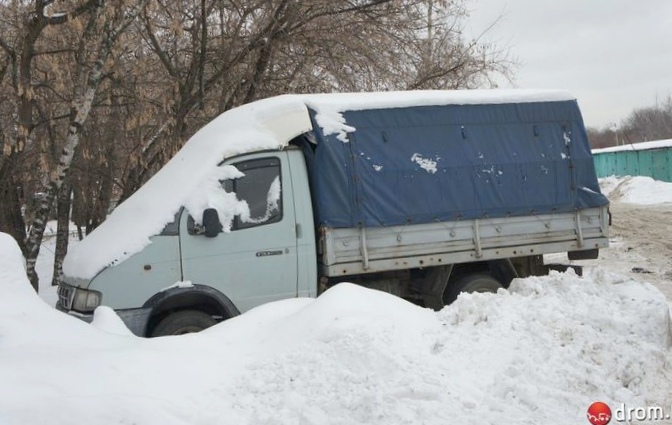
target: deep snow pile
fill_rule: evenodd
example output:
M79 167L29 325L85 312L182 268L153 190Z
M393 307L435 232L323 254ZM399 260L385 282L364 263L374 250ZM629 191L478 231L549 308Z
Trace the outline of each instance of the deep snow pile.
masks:
M338 285L315 300L297 299L268 304L198 334L148 340L129 336L112 310L98 309L93 327L49 308L32 292L23 274L19 249L10 237L0 233L0 378L0 424L202 424L225 423L248 424L381 424L586 423L586 409L595 400L639 406L672 406L672 370L670 318L665 298L655 288L600 271L588 279L569 273L515 281L509 291L463 296L437 314L389 295L348 284Z
M627 176L621 177L612 176L599 179L600 186L602 193L609 198L611 202L619 202L646 205L672 203L672 183L655 180L650 177L642 176Z

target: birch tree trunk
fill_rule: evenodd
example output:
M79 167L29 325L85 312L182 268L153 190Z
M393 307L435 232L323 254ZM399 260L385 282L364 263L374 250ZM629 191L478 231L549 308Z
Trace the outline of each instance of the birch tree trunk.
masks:
M26 262L27 274L33 288L37 291L39 287L39 279L35 267L46 225L54 200L69 172L72 161L78 147L82 130L87 120L99 85L104 77L105 65L121 35L136 18L145 6L149 0L139 0L131 9L121 12L119 20L115 21L107 16L103 1L99 0L90 15L88 24L82 38L80 56L82 61L86 61L86 48L93 46L96 53L95 60L87 74L84 62L79 66L80 80L84 81L83 86L75 89L77 93L72 102L69 126L65 145L61 152L56 170L45 186L43 191L44 195L40 200L36 208L33 221L26 240L27 249ZM98 30L102 22L102 33ZM98 42L90 43L98 38Z
M69 227L70 217L71 201L72 185L65 183L59 192L57 203L57 230L54 267L52 281L52 286L58 286L62 281L63 276L62 267L63 261L67 253L68 245L68 241L70 234Z

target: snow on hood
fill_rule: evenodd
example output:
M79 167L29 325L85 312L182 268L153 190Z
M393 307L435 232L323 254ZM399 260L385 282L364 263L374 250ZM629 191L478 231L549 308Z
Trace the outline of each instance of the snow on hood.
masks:
M450 104L480 104L574 100L574 96L562 91L538 90L467 90L463 91L422 91L301 95L285 95L254 102L225 112L196 133L172 159L132 196L116 208L104 223L68 252L63 265L64 275L74 278L91 279L105 267L117 264L148 246L151 237L158 234L182 206L190 207L190 213L198 220L204 208L217 207L224 222L230 221L232 216L245 211L234 199L216 201L207 195L218 189L217 180L231 176L230 172L216 167L224 158L260 150L282 149L294 137L311 130L307 107L316 111L316 120L325 134L337 134L340 139L346 141L345 134L357 130L347 125L341 113L348 110L355 110Z
M492 294L464 295L438 313L412 305L391 295L349 284L337 285L316 299L293 299L265 305L197 334L147 340L126 335L110 309L99 311L99 323L93 327L52 309L38 299L26 280L18 247L9 237L0 235L0 385L0 424L72 424L74 416L79 423L168 425L228 423L245 424L429 424L586 423L587 406L598 399L612 406L670 406L672 390L669 309L664 296L654 288L601 270L583 279L570 272L514 281L510 290Z

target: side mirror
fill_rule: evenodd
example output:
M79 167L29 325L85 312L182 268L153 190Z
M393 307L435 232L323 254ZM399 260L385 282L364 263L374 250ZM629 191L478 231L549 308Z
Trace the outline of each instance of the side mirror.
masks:
M206 208L203 213L203 220L202 220L204 231L205 236L211 238L216 237L222 231L223 227L221 223L216 209L212 208Z

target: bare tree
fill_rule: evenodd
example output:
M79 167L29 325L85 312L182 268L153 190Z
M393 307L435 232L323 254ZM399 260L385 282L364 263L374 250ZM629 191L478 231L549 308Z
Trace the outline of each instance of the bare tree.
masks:
M493 74L507 75L513 65L504 51L477 40L464 39L461 24L466 19L465 0L314 0L305 3L291 0L75 0L71 2L14 0L0 3L0 141L4 152L0 162L0 230L12 233L22 244L33 285L38 286L34 268L47 219L58 218L59 226L53 282L60 280L60 263L66 251L69 220L76 222L81 234L91 232L105 217L116 200L128 197L164 164L198 128L215 116L244 102L283 93L363 91L426 88L469 88L492 85Z
M672 97L669 97L664 103L649 107L640 108L636 109L626 118L621 126L625 135L632 141L637 142L642 142L667 139L672 137Z
M15 237L25 255L30 251L25 239L25 222L24 205L29 203L39 184L39 177L35 178L35 167L45 172L44 156L49 147L54 147L55 137L53 130L52 120L58 107L53 108L50 102L58 97L54 82L60 78L54 66L54 58L61 54L64 50L44 45L42 40L50 38L50 29L69 26L93 7L93 1L86 2L72 8L67 14L55 14L51 9L52 1L39 0L34 2L17 1L0 4L0 47L4 60L0 79L2 95L0 106L0 129L3 155L0 159L0 190L5 200L0 207L0 229L8 231Z
M314 0L310 2L297 2L286 0L260 0L243 2L202 0L198 2L155 2L142 16L142 36L153 58L144 57L148 66L147 78L169 82L163 91L153 91L145 101L162 117L131 157L132 165L123 181L123 200L131 194L182 145L191 133L214 116L237 105L268 96L286 93L408 89L425 88L471 88L490 84L493 72L507 75L512 63L505 52L477 40L463 41L461 22L466 16L464 1L432 0Z
M616 145L616 137L612 127L600 129L589 127L585 130L587 130L587 135L590 145L592 149L597 149L609 147Z
M592 148L601 148L619 145L636 143L659 140L672 139L672 97L668 97L663 103L658 102L653 106L638 108L632 111L619 125L613 124L602 129L588 128L588 137Z
M44 180L32 214L31 224L24 245L29 278L37 291L38 278L35 272L35 265L47 220L54 204L55 199L69 172L71 162L78 146L81 133L88 117L97 91L114 48L120 37L144 7L148 0L139 0L129 5L122 1L106 2L99 0L90 0L75 6L72 10L60 11L55 9L59 4L46 0L39 0L25 5L21 2L14 2L13 7L3 11L8 15L21 16L9 34L10 39L3 38L0 44L7 56L13 74L12 83L15 90L17 102L15 139L11 141L4 140L4 158L0 172L4 176L11 174L27 146L34 143L32 139L40 129L53 137L46 138L55 141L52 113L47 113L40 103L36 101L36 75L41 73L52 74L43 76L46 81L53 79L58 68L46 66L42 69L35 58L42 55L55 55L65 51L72 51L76 60L70 76L72 93L69 97L69 108L67 129L57 155L58 160ZM71 24L70 33L50 33L54 27ZM44 43L45 39L59 39L60 35L65 41L65 47ZM48 85L52 93L63 92L63 88ZM74 45L68 35L79 34ZM43 118L45 123L38 122Z

